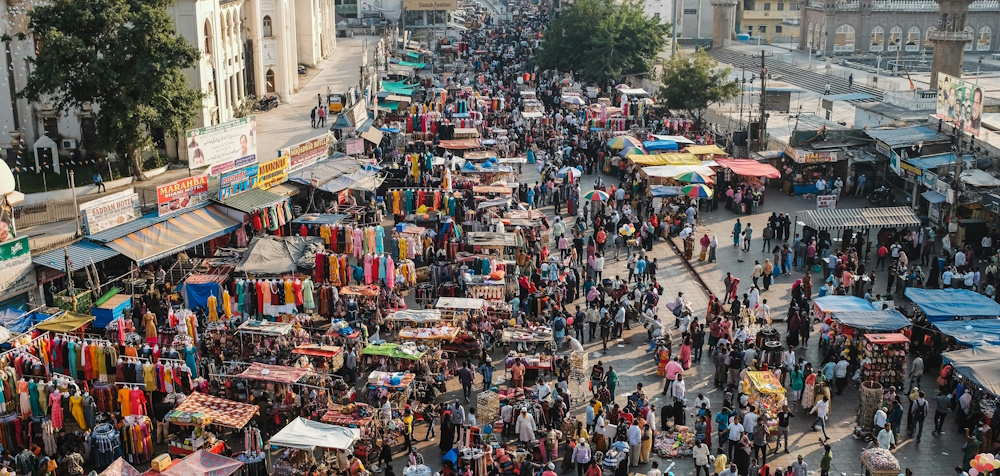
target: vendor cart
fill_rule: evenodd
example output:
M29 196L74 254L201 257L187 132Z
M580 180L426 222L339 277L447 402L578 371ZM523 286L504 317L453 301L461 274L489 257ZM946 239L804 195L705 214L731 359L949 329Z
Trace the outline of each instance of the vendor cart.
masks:
M777 430L778 424L777 415L785 401L785 390L778 379L774 374L768 371L747 371L742 390L749 395L748 404L757 407L760 418L758 423L766 428L769 441L777 439Z
M860 459L865 472L865 476L896 476L900 474L901 470L897 460L889 450L881 448L872 448L861 452Z

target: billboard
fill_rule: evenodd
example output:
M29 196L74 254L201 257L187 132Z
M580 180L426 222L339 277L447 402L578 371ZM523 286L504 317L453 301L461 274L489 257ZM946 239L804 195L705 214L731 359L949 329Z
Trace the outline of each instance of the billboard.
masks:
M36 280L32 274L33 269L29 247L28 236L19 239L0 244L0 300L4 300L21 294L30 290L36 286Z
M964 130L974 135L978 135L981 123L984 97L984 90L977 85L939 72L938 76L936 117L955 125L961 125Z
M227 199L254 188L256 186L259 169L259 165L255 164L237 170L232 172L225 173L220 176L220 182L219 199L223 200Z
M327 133L322 136L294 145L286 149L279 150L279 156L288 156L289 160L289 172L293 172L306 167L315 163L322 158L328 156L328 149L332 134Z
M256 187L265 190L270 188L287 180L289 171L289 163L288 156L284 156L271 161L260 164L259 169Z
M458 4L457 0L404 0L403 3L405 9L409 11L442 10L458 10Z
M208 200L208 174L186 178L157 187L157 207L159 216L195 207Z
M255 115L232 120L225 123L196 129L188 130L185 138L189 164L189 168L195 169L207 166L213 166L209 173L214 176L244 165L248 165L256 161L256 126Z
M94 234L135 220L141 217L140 203L138 195L133 188L109 195L100 199L88 202L80 206L80 210L83 214L87 234Z

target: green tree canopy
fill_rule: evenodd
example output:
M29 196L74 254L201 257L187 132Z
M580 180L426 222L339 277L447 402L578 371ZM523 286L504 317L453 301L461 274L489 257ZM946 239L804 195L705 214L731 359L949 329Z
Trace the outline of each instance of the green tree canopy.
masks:
M736 96L740 90L738 83L734 80L728 80L730 68L718 68L718 63L703 51L698 51L692 56L677 54L665 64L661 78L662 86L659 93L660 102L670 109L687 111L691 117L701 117L701 112L713 103L725 101Z
M194 66L200 53L177 34L172 18L166 12L172 0L53 0L48 4L35 7L28 27L40 40L38 53L26 85L19 95L31 101L47 97L53 101L54 107L63 112L88 105L94 108L98 147L130 159L133 174L143 181L142 151L152 144L147 129L157 127L169 132L181 131L190 126L195 113L201 106L201 93L188 87L182 70Z
M579 80L596 82L603 85L608 81L625 75L648 72L651 61L666 45L666 36L670 30L670 24L662 24L656 19L645 16L642 3L636 0L576 0L566 6L557 18L551 21L543 36L542 48L537 54L537 62L541 68L575 72Z

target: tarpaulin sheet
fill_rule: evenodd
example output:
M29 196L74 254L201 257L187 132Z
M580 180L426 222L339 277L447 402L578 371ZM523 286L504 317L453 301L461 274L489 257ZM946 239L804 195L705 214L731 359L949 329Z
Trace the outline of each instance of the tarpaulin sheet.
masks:
M160 474L167 476L228 476L236 472L243 466L242 462L225 456L219 455L203 450L199 450L186 457Z
M823 312L850 311L877 311L870 302L862 298L853 296L825 296L814 299L814 305Z
M270 445L303 450L313 450L317 448L348 450L360 437L360 430L356 428L350 428L313 421L298 417L283 428L269 440Z
M941 353L944 362L949 363L963 376L971 380L995 396L1000 396L1000 365L996 365L1000 360L1000 347L985 346L968 349Z
M926 316L928 321L935 321L950 320L960 316L974 319L1000 316L1000 304L985 296L968 290L952 289L942 289L938 290L930 289L907 288L904 295L916 304Z
M336 193L346 189L355 190L374 191L384 182L384 177L379 176L377 170L371 170L359 169L351 173L334 178L322 184L318 189L332 193Z
M14 334L19 334L27 332L32 326L45 321L57 314L49 314L38 311L29 313L9 308L0 313L0 324Z
M95 316L84 315L73 313L68 311L56 317L49 319L36 325L35 328L39 330L44 331L67 333L75 331L94 320Z
M98 476L140 476L144 474L136 469L121 457L119 457L103 471Z
M696 155L727 155L725 151L713 144L714 145L691 145L685 148L684 150L689 153Z
M632 162L637 165L644 166L669 165L702 165L702 161L696 156L689 153L682 152L680 153L665 153L649 155L635 154L630 154L625 157Z
M674 186L654 185L649 188L649 193L651 197L659 198L666 197L672 197L681 196L681 186Z
M751 159L741 159L719 158L715 160L720 166L729 168L738 175L771 178L780 178L780 172L774 167L769 164L761 163Z
M672 178L684 173L695 172L708 177L713 177L716 173L711 167L699 164L700 165L672 165L650 166L641 169L643 173L650 177L665 178Z
M297 346L292 352L293 354L314 356L317 357L333 358L342 351L342 347L336 346L327 346L315 344L305 344Z
M647 152L651 152L659 150L662 151L678 151L678 146L676 142L669 140L655 140L653 141L647 141L643 142L643 147Z
M130 258L141 266L202 243L235 230L242 223L230 217L213 205L185 213L111 241L107 246Z
M323 239L315 236L299 236L277 237L264 235L253 238L241 261L233 270L239 273L245 273L255 275L277 275L294 272L300 267L311 269L315 267L315 254L323 250Z
M186 281L183 286L182 294L184 299L185 306L189 309L196 309L200 307L208 309L208 300L211 295L217 297L216 311L221 310L222 301L221 296L222 296L220 284L216 282L201 283Z
M836 321L846 326L858 329L878 331L895 331L910 326L911 322L904 316L900 312L893 309L887 310L855 311L836 311L832 312L831 317Z
M212 419L212 424L238 429L242 428L258 413L258 406L233 401L205 394L194 392L174 409L178 411L192 413L204 413Z
M403 321L417 323L437 322L441 320L441 311L434 309L421 309L417 310L402 310L394 312L388 316L388 320L393 321Z
M419 360L425 353L414 349L416 347L404 347L394 343L386 343L378 345L369 345L362 349L361 354L366 355L378 356L394 358L401 358L411 360Z
M482 299L472 298L442 297L438 299L435 307L438 309L464 309L468 310L479 309L485 309L486 305L486 301Z
M446 149L458 150L473 149L481 147L481 141L477 137L472 139L444 140L439 141L439 146Z
M310 372L308 369L264 364L257 362L253 362L248 368L238 375L238 377L250 380L265 381L286 384L294 383Z
M273 322L265 320L257 321L250 320L245 322L238 327L237 332L239 333L259 335L281 336L286 335L292 330L292 323Z
M978 319L980 320L960 321L940 321L932 323L941 332L955 339L958 344L971 347L992 346L1000 346L1000 320L994 319Z
M378 295L378 288L374 285L350 285L344 286L340 289L340 295L357 295L369 297L374 297Z

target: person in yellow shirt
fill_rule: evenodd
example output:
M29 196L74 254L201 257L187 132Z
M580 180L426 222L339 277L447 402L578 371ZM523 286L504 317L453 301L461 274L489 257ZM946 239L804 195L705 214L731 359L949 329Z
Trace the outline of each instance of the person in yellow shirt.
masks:
M728 466L728 460L724 449L720 447L714 463L715 474L721 474Z
M414 417L411 409L407 408L404 413L403 419L402 420L405 426L404 436L405 438L405 450L408 454L412 449L412 437L413 423Z

